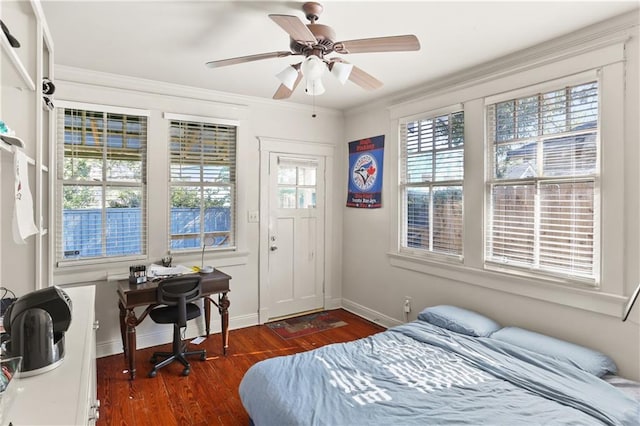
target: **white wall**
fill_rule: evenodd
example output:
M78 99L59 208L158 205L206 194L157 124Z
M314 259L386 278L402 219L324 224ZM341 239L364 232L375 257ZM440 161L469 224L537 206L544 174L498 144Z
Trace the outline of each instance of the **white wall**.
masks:
M149 256L147 263L157 261L166 254L166 203L168 199L167 154L168 126L162 112L240 120L237 156L238 253L206 254L209 259L205 263L214 265L232 276L230 298L230 327L234 328L258 324L258 270L259 224L247 222L247 211L258 211L260 194L258 136L319 143L339 144L344 138L342 113L327 109L317 110L317 118L312 118L310 108L289 103L254 99L149 81L58 66L56 70L56 99L60 102L79 102L150 110L148 129ZM55 284L67 285L92 280L106 280L97 286L96 299L96 317L100 322L97 338L98 356L121 352L115 279L127 276L130 262L93 265L88 267L66 267L54 269ZM327 299L340 298L341 206L342 198L331 201L331 216L337 219L333 226L336 231L329 240L334 269L327 278ZM144 321L138 328L138 348L170 341L171 337L164 327L160 329L150 321ZM173 254L174 263L189 265L200 263L200 251L187 255ZM220 326L217 316L213 315L212 331L218 331ZM193 328L189 333L195 335Z
M412 298L413 310L409 316L411 321L423 307L440 304L453 304L480 312L505 325L517 325L600 350L612 356L618 365L623 376L640 380L640 306L635 307L631 318L625 323L621 323L620 315L624 303L640 280L639 222L640 178L637 165L640 161L638 120L640 116L638 86L638 19L633 13L565 37L449 77L394 99L380 100L376 105L348 111L345 118L346 136L341 167L347 169L346 142L381 134L386 135L385 150L383 208L376 210L344 209L344 227L343 306L384 324L393 325L403 321L403 301L406 295ZM515 278L508 275L486 271L483 266L484 168L484 97L490 96L594 69L601 69L602 144L602 278L599 289L573 287L531 278ZM398 255L398 119L456 104L464 104L466 126L465 141L464 260L462 264L447 264L409 259Z

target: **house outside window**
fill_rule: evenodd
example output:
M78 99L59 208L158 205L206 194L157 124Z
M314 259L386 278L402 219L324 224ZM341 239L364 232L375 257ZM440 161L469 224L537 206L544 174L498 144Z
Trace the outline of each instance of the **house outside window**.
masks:
M597 219L599 208L598 181L599 173L598 144L598 83L593 81L498 102L487 106L487 130L489 161L489 175L486 194L487 216L485 261L488 266L497 266L503 270L520 271L561 277L596 284L599 272L599 224Z
M235 124L182 120L172 119L169 126L170 180L170 217L169 250L173 252L201 248L205 243L214 248L227 249L235 247L235 221L236 199L235 195L236 173L236 150L237 128Z
M56 234L57 239L56 258L59 264L66 261L138 256L146 254L146 172L147 116L139 115L58 107L58 115L57 188L58 204Z
M400 197L402 215L401 228L401 244L400 251L420 256L442 255L461 259L463 252L462 240L463 234L462 216L463 212L464 144L464 113L458 109L453 112L431 115L415 119L401 120L400 125L401 156Z

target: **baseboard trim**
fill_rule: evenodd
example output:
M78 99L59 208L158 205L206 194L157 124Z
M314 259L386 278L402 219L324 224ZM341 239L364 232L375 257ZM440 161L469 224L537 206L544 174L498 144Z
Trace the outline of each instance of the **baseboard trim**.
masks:
M169 331L161 331L143 334L137 334L137 347L138 349L167 344L171 342L172 334L169 328ZM97 358L109 356L123 353L122 343L120 339L116 339L108 341L97 343L96 348L96 354ZM239 316L230 318L229 325L230 330L253 326L258 324L258 314L251 314L249 315ZM200 321L194 326L188 326L185 335L188 340L205 334L204 322ZM221 339L220 335L221 323L219 319L211 320L209 339ZM234 343L231 340L230 344Z
M382 326L388 328L403 324L403 322L366 307L355 302L342 298L342 308L350 312Z
M324 309L326 310L330 310L337 309L342 307L342 299L338 298L326 298L324 302L325 304Z
M398 320L371 309L352 301L344 299L336 299L326 300L325 309L328 310L341 308L370 321L387 328L403 324ZM171 342L171 331L162 331L137 335L137 348L141 349L149 347L167 344ZM120 339L113 340L97 343L96 352L96 356L99 358L123 353L122 344ZM230 317L229 329L233 330L252 326L259 325L259 318L257 313L240 316ZM188 340L205 334L204 323L200 321L194 326L188 326L185 336ZM210 329L212 333L208 338L218 339L221 327L220 319L216 318L211 321ZM232 340L229 345L233 345Z

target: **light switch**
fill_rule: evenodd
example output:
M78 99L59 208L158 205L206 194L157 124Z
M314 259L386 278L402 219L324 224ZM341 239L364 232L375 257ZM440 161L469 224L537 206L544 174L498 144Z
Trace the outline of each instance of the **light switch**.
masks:
M251 223L258 223L259 221L259 211L249 211L248 214L248 222Z

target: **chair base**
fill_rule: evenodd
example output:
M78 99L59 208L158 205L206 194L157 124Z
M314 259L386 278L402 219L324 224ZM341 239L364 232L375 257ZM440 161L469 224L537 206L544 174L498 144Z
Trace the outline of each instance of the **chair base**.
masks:
M190 373L190 365L186 358L188 356L199 355L201 361L206 361L206 350L186 351L187 344L182 342L179 335L180 331L178 326L174 324L174 329L173 352L155 352L150 359L150 362L155 364L152 370L147 375L151 378L156 377L158 370L175 361L180 362L184 367L182 375L187 377ZM165 359L157 363L156 364L158 358L165 358Z

